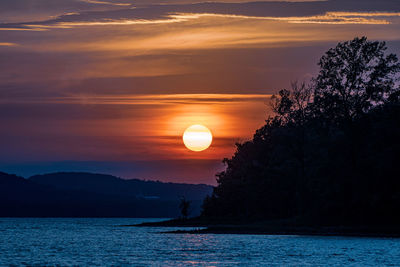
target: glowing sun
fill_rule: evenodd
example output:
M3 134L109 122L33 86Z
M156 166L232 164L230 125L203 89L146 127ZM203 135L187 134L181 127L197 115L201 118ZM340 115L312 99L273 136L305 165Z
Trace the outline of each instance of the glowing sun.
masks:
M183 141L186 147L190 150L198 152L206 149L211 145L212 141L212 134L210 130L206 127L202 125L192 125L186 129L183 135Z

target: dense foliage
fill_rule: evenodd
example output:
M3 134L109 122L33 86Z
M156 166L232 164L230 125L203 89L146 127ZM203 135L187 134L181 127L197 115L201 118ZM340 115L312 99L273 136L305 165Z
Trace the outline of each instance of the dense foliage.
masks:
M256 219L295 219L304 223L326 225L373 225L380 224L391 225L400 223L400 177L397 165L400 158L400 108L398 80L400 68L396 55L386 53L386 46L384 42L370 42L365 37L338 44L336 48L330 49L319 61L320 72L309 85L293 83L292 90L281 90L278 96L273 96L271 105L276 115L268 118L265 125L256 131L252 140L237 145L237 150L231 159L223 159L227 169L217 175L218 185L211 196L206 198L203 204L203 217L224 217Z

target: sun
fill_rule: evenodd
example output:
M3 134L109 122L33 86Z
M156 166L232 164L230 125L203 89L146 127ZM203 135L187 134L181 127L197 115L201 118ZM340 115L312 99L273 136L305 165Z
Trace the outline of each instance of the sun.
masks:
M211 145L213 137L211 131L206 127L202 125L192 125L186 129L183 135L183 141L185 146L190 150L197 152L205 150Z

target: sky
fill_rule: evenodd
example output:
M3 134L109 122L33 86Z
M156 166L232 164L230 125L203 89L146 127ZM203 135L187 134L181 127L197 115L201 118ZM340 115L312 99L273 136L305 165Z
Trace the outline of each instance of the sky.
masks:
M223 1L179 0L0 0L0 170L28 177L34 174L58 171L84 171L113 174L127 179L134 178L175 182L216 184L215 174L223 169L222 159L231 157L235 150L234 143L247 141L272 113L268 105L270 96L296 81L309 81L318 71L317 62L324 52L339 42L366 35L371 40L386 41L390 51L400 55L400 6L398 0L256 1L229 0ZM194 124L203 124L213 133L213 142L209 149L201 152L191 152L183 146L182 135L185 129Z

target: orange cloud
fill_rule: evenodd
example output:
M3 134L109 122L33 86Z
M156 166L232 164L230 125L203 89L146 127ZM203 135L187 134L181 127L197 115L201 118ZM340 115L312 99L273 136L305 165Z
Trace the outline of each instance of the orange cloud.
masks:
M16 46L19 44L7 42L0 42L0 46Z
M255 20L261 20L282 21L290 23L298 23L311 24L315 23L322 24L374 24L379 25L390 24L389 21L382 19L377 19L377 17L400 17L400 12L328 12L323 15L307 16L290 16L286 17L272 16L250 16L231 14L205 13L179 13L166 15L164 19L124 19L110 20L88 21L64 22L59 22L49 25L32 24L32 25L27 24L26 27L51 28L66 28L79 27L102 26L115 26L134 25L157 24L180 23L207 17L214 18L240 19Z
M400 18L400 13L396 12L328 12L323 15L307 16L273 17L269 16L249 16L230 14L192 13L181 13L169 14L157 19L113 19L89 21L83 21L55 22L51 24L30 24L24 25L25 29L51 31L42 33L47 37L47 42L33 43L29 45L29 49L52 51L128 51L140 54L154 54L154 51L232 48L236 48L290 46L296 43L327 41L352 38L356 35L367 35L371 38L377 38L389 40L397 38L396 31L392 23L397 23L395 19ZM384 31L368 30L367 26L372 27L389 27ZM362 31L355 26L362 27ZM57 42L61 38L63 42Z
M127 3L121 3L105 1L91 0L81 0L79 1L84 2L94 4L113 5L118 6L130 6L133 4Z

